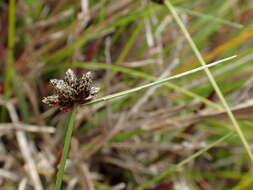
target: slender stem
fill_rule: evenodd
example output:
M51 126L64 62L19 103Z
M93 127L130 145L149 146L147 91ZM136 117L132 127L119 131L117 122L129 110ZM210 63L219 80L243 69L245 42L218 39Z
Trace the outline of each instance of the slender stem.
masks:
M4 99L8 99L9 95L10 97L10 92L12 81L13 76L13 72L14 56L13 58L14 53L15 37L15 0L11 0L9 1L8 18L8 43L7 58L7 62L5 70L4 90ZM6 110L3 108L1 108L1 113L0 120L2 120L3 121L6 115Z
M13 75L13 71L14 57L13 59L14 52L15 34L15 0L10 0L9 3L9 13L8 18L9 16L8 37L8 47L7 56L6 75L4 97L7 99L10 93L10 88L11 82Z
M138 36L138 35L141 31L143 27L144 23L143 19L142 19L128 40L125 46L121 52L115 63L116 65L120 65L124 60L132 47Z
M226 58L210 64L193 69L189 71L184 72L170 77L163 79L144 85L134 88L117 93L106 96L99 98L87 103L88 104L92 104L108 100L126 95L132 93L139 91L143 89L151 87L157 85L165 83L171 80L175 79L191 74L202 70L206 68L214 66L218 64L232 59L236 57L237 56L233 56Z
M64 145L63 152L61 158L59 169L57 173L56 183L55 188L55 190L61 190L61 186L64 174L65 165L68 155L70 147L71 140L72 134L74 128L75 122L75 118L77 110L77 106L75 105L70 115L69 121L67 127L66 135L64 141Z
M251 160L253 163L253 155L250 149L250 147L240 127L231 110L220 89L210 71L208 68L204 68L204 70L206 73L213 87L216 92L226 111L229 117L233 124L235 129L241 140ZM206 64L202 56L194 42L191 37L185 26L181 20L175 9L169 0L165 0L165 4L170 11L171 11L172 15L182 31L189 43L191 47L202 66L205 66Z

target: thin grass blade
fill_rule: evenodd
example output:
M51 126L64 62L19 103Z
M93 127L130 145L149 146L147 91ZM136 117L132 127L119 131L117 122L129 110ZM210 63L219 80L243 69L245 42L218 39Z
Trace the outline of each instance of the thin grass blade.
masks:
M115 98L116 98L130 94L153 86L162 84L174 79L180 78L187 75L203 70L203 69L211 67L223 62L230 60L236 57L237 56L232 56L227 58L226 58L210 64L196 68L186 72L181 73L177 75L172 76L167 78L156 81L151 83L127 90L117 93L113 94L103 97L96 99L86 104L92 104L108 100Z

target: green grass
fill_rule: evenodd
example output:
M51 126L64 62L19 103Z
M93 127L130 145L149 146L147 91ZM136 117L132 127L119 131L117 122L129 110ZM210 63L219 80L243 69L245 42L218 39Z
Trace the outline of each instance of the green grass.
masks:
M8 99L11 93L12 84L14 69L13 70L14 60L14 54L15 36L15 0L10 0L8 10L8 20L9 24L8 29L8 42L7 60L7 64L5 70L4 90L4 96L3 94L4 99ZM6 111L3 107L1 110L0 118L3 122L6 116Z
M11 91L11 87L13 76L13 72L14 72L13 68L14 62L14 54L15 36L15 1L13 0L11 0L9 4L9 19L8 38L8 45L7 58L7 62L5 82L5 88L4 93L5 91L4 97L7 99L10 95Z
M251 150L250 149L249 143L247 141L239 125L239 124L233 114L225 98L210 71L208 68L203 69L206 73L213 87L216 92L226 111L230 119L234 126L236 131L242 142L253 164L253 154ZM202 66L205 66L206 64L202 56L187 30L177 13L173 6L170 2L169 0L166 0L165 3L168 8L171 12L175 20L181 29L183 33L188 41L191 47Z

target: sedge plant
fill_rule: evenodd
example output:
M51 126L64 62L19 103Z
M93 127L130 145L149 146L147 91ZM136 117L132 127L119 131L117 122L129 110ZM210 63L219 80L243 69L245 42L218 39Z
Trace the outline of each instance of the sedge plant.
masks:
M230 57L226 58L207 65L202 66L170 77L153 82L134 88L113 94L103 97L92 100L99 90L99 88L92 86L91 72L84 74L79 80L76 76L74 72L70 69L67 70L65 78L63 80L53 79L50 80L50 83L53 87L56 93L53 95L43 98L42 102L48 105L57 107L61 110L67 112L71 111L69 120L68 120L66 133L64 141L64 145L56 180L55 190L60 190L64 174L64 170L70 147L72 133L75 125L75 118L77 111L79 105L86 104L84 105L92 104L128 95L135 92L154 86L163 84L171 80L179 78L202 70L216 65L223 62L228 61L236 57L235 55Z

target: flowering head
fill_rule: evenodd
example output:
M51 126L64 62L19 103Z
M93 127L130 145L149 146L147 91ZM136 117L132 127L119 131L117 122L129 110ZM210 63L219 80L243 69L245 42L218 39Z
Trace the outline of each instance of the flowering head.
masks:
M92 81L91 72L86 72L88 73L81 75L83 76L79 79L78 79L73 71L74 70L68 69L65 76L64 80L52 79L51 78L50 83L54 89L56 93L55 95L44 97L42 100L42 102L50 106L55 106L61 109L61 110L68 111L75 105L73 104L82 104L86 103L92 99L99 91L99 88L95 87L92 86Z

